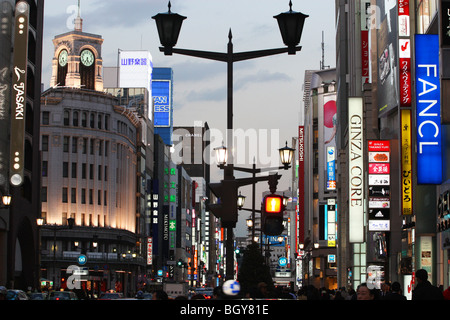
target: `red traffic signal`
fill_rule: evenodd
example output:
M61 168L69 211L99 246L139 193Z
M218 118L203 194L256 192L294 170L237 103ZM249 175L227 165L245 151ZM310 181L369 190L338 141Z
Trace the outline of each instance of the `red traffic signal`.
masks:
M273 194L264 197L262 205L262 229L265 234L270 236L279 235L283 232L284 228L283 223L283 212L285 208L283 203L284 197L279 195Z
M279 213L283 211L283 197L276 195L269 195L271 196L266 196L264 200L265 206L265 212L270 214L271 213Z

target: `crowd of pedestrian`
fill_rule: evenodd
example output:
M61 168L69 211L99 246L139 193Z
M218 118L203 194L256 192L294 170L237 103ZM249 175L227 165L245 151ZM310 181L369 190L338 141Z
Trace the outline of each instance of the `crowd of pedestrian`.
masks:
M208 297L203 294L195 294L191 296L178 296L174 300L189 300L210 299L215 300L239 298L248 299L282 299L305 300L392 300L402 301L407 299L402 291L400 283L396 281L392 283L383 283L380 289L373 288L366 283L362 283L357 287L356 291L351 288L342 287L336 290L331 290L324 287L317 288L313 285L308 285L301 288L295 292L286 287L269 287L266 283L262 282L253 287L245 289L237 297L231 297L224 294L221 287L215 287L212 296ZM445 291L442 287L437 287L431 284L429 280L427 271L423 269L418 269L415 274L416 283L412 292L412 300L450 300L450 286ZM152 300L169 300L167 293L162 290L153 292ZM7 290L4 286L0 286L0 300L4 300L6 297ZM137 294L136 298L141 298Z

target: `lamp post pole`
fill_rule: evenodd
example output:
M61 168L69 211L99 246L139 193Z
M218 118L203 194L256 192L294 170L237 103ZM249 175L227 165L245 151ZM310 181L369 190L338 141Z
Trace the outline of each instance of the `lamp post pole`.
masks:
M290 1L290 11L279 15L275 17L278 21L283 39L287 47L276 49L272 49L234 53L232 39L232 34L230 29L228 36L229 40L227 48L227 53L223 53L174 48L176 44L183 20L187 18L171 12L170 0L168 5L169 11L165 14L160 13L153 17L156 22L161 43L160 51L167 55L178 54L223 62L227 63L227 149L231 152L229 153L230 161L224 168L224 180L234 180L233 143L233 66L235 62L275 55L285 53L292 55L301 50L301 46L297 46L300 41L304 21L308 16L301 13L292 11L292 2ZM233 227L227 227L226 252L226 279L230 280L234 278L233 235Z

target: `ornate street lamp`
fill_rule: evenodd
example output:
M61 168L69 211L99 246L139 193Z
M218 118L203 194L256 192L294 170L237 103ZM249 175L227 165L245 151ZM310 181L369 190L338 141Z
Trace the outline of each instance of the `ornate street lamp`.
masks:
M228 155L227 153L227 149L224 145L221 146L213 149L216 151L216 159L218 166L223 166L226 164Z
M301 37L305 20L309 16L304 14L300 12L296 12L292 10L292 1L289 2L290 9L288 12L282 13L274 17L278 22L278 23L284 44L289 48L288 54L296 54L296 47L300 42Z
M152 17L156 22L157 27L161 44L164 48L164 55L172 55L172 48L176 45L183 21L183 20L187 18L176 13L171 13L171 4L169 0L168 7L168 12L164 13L160 13Z
M239 194L237 198L237 205L240 210L244 205L245 201L245 199L246 197L240 194L242 193L240 191Z
M281 161L285 168L286 169L288 168L292 161L295 149L293 149L287 146L287 140L286 142L286 146L282 148L279 149L280 157Z

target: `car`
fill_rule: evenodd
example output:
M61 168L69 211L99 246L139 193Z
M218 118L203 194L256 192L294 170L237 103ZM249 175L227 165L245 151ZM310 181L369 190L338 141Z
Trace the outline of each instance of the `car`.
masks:
M6 296L6 300L30 300L27 294L23 291L22 290L8 289L7 292Z
M54 291L49 294L49 300L78 300L78 298L74 292L68 291Z
M47 300L48 295L46 294L48 293L42 292L34 292L30 294L29 295L30 299L33 300Z
M121 299L123 298L123 294L122 293L114 292L108 292L101 295L98 300L108 300Z

